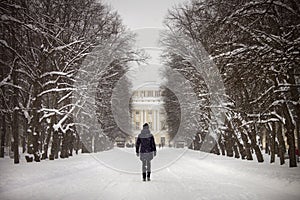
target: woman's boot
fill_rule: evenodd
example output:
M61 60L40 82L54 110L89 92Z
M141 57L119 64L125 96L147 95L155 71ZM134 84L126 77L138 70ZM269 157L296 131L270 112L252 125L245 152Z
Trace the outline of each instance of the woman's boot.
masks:
M147 172L147 180L150 181L151 179L150 178L151 172Z

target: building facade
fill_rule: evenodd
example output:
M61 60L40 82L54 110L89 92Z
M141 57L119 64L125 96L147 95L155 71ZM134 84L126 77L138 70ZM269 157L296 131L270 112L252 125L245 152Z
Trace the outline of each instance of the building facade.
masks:
M166 115L163 106L163 101L160 88L157 86L146 86L134 91L132 98L132 123L133 131L136 138L143 128L143 124L148 123L151 133L154 135L156 144L164 146L169 145L169 141L168 128L166 122Z

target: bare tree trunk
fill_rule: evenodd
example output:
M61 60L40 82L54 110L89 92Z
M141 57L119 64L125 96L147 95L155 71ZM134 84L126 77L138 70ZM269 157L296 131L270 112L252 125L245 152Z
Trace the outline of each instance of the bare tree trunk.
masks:
M246 155L246 154L245 150L243 146L240 142L236 134L234 133L233 132L234 141L236 144L234 148L235 154L235 158L240 158L241 155L242 159L245 159ZM231 123L230 126L231 127L233 128L233 126ZM240 155L237 154L239 153Z
M13 143L14 160L14 163L17 164L19 163L19 134L18 130L19 132L18 123L18 111L16 108L14 111L13 118L14 124L12 125L13 139L14 140Z
M21 141L22 149L22 153L25 153L26 151L26 140L25 136L21 136ZM26 130L26 129L25 128L25 130Z
M4 152L5 154L4 150L5 146L6 130L6 117L5 112L2 112L1 115L1 122L2 126L1 135L0 141L1 139L0 148L0 158L4 158ZM5 104L5 98L3 94L0 103L1 101L2 106L6 105ZM5 69L1 68L1 77L4 77L4 70ZM4 88L1 88L1 92L4 94L5 94L5 92Z
M233 146L234 152L234 157L236 158L240 158L238 147L239 146L235 145Z
M300 122L296 124L297 136L297 149L298 155L296 155L297 157L297 162L299 162L299 155L300 157L299 153L300 149L299 151L300 145L300 129L299 131L300 127ZM300 117L299 115L298 118Z
M243 129L241 128L239 128L239 130L241 134L241 135L245 148L246 159L249 160L253 160L252 154L251 151L251 146L248 141L248 136L245 134Z
M235 154L236 158L238 158L242 157L240 158L245 159L247 157L246 152L244 147L240 142L236 136L235 134L236 139L235 137L235 141L237 145L237 148L239 149L237 149L240 154L241 155L237 157Z
M52 127L50 127L48 131L47 137L44 145L44 153L42 155L42 159L47 159L48 157L48 150L50 141L52 134Z
M69 130L65 133L64 134L62 140L61 152L60 157L63 158L68 158L70 153L69 151L71 139L70 136L71 138L71 131Z
M53 133L53 136L51 148L50 160L53 160L58 158L59 146L59 138L58 131L55 130Z
M34 113L35 113L35 116L33 118L33 124L32 141L33 153L34 157L34 161L39 162L40 162L40 150L39 146L40 132L40 131L39 114L37 110L38 108L37 106L33 107L36 109Z
M229 130L226 130L225 133L225 145L226 155L229 157L233 157L233 148L234 144L231 133Z
M1 137L1 141L0 156L2 158L4 158L4 152L5 154L4 150L5 146L6 130L6 118L4 113L2 116L2 126Z
M275 161L275 144L276 128L275 123L272 123L272 129L269 129L270 133L270 152L271 154L270 163L274 163Z
M291 113L289 110L290 109L285 101L283 107L284 114L286 118L286 130L287 130L286 134L289 147L289 166L292 167L297 167L296 148L295 143L295 131L298 131L293 123ZM294 67L290 67L287 72L288 76L287 81L289 84L296 85L295 76L295 69ZM291 99L292 101L297 102L299 99L299 93L298 88L294 87L290 88ZM295 117L295 119L296 123L300 123L300 118L299 120L300 115L300 111L299 107L292 105L296 113L297 117ZM300 133L296 133L297 136Z
M241 155L241 158L244 159L248 156L247 155L244 147L239 141L238 145L239 151Z
M195 136L195 138L193 142L194 144L194 150L200 150L200 145L201 147L200 142L200 136L199 135L201 134L197 133Z
M6 152L10 157L11 155L12 145L11 147L12 141L11 142L12 136L12 116L10 112L7 116L7 124L6 131L7 129L5 141L6 147L5 145L7 152Z
M223 137L222 134L219 138L218 143L220 147L222 155L224 156L225 154L225 150L223 140L222 142Z
M253 125L251 125L251 127L248 133L249 137L251 141L251 147L254 149L258 162L263 162L264 160L260 149L257 143L255 129Z
M217 142L211 151L211 153L213 153L217 155L220 155L220 150L217 144Z
M73 156L74 145L75 139L76 141L75 137L75 133L72 132L70 137L69 150L69 156Z
M14 159L14 163L17 164L19 163L19 127L18 112L19 108L18 110L18 88L14 87L13 92L14 92L13 97L13 122L12 126L13 138L13 145ZM17 69L13 69L12 77L13 79L13 84L16 85L17 85L17 73L15 70Z
M74 147L76 155L78 155L79 151L81 148L81 144L80 137L77 131L79 130L76 130L75 133L76 134L74 143Z
M285 117L286 121L285 128L286 128L286 132L287 142L289 146L288 152L289 154L289 167L297 167L297 163L295 151L295 135L294 130L295 132L295 126L293 125L291 117L286 103L284 103L283 106L283 113Z
M283 138L282 131L282 127L281 123L278 123L277 133L278 145L278 152L280 160L280 164L283 165L285 163L284 156L285 152L286 152L284 139Z
M265 150L265 154L270 154L270 149L269 151L270 147L269 149L270 141L270 134L266 133L266 139Z

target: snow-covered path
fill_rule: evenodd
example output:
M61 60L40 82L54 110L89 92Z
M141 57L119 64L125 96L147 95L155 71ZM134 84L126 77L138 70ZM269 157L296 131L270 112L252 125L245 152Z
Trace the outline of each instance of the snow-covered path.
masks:
M296 200L300 199L300 168L289 169L287 166L271 165L267 163L259 164L255 162L245 161L187 150L181 157L182 150L166 148L158 152L158 156L153 161L154 171L151 182L142 182L140 173L136 173L140 168L140 163L132 149L118 149L96 154L82 154L69 159L52 161L44 161L40 163L27 163L23 162L19 165L14 165L8 158L0 160L0 199L28 199L32 200L39 199L75 199L115 200L126 199L131 200L140 199L161 199L165 200L190 199L211 199L234 200L251 199ZM176 162L170 164L171 160L180 156Z

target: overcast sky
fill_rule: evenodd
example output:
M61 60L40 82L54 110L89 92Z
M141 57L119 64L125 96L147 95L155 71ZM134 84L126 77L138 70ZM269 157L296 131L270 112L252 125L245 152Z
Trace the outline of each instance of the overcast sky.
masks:
M118 12L121 17L123 22L130 30L134 31L138 35L137 40L137 44L140 48L151 47L158 47L159 31L163 29L163 21L165 17L168 13L168 10L173 8L175 4L176 5L180 3L186 2L186 0L103 0L112 6L111 7ZM154 82L158 85L164 78L159 76L159 72L162 68L159 57L161 51L158 49L146 50L146 51L152 58L147 66L133 67L133 70L129 72L129 76L132 81L134 88L137 88L145 83L150 82Z
M112 5L113 8L118 11L121 16L123 20L124 24L128 25L129 28L133 29L145 27L154 27L159 28L163 27L162 22L167 13L168 9L170 9L176 4L181 3L187 0L103 0Z

